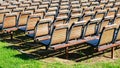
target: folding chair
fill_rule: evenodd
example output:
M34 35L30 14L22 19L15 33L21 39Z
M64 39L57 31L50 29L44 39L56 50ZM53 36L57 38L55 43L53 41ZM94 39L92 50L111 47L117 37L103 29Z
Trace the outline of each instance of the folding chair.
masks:
M35 26L40 19L40 16L34 15L35 14L31 15L27 18L27 22L25 27L20 27L19 30L20 30L26 33L26 32L34 30Z
M105 26L102 30L102 34L101 32L100 37L89 41L87 41L87 44L92 46L92 47L96 48L97 51L102 51L107 49L112 48L111 53L111 58L113 58L113 47L115 46L112 45L114 37L114 36L116 29L116 25L108 25L110 26Z

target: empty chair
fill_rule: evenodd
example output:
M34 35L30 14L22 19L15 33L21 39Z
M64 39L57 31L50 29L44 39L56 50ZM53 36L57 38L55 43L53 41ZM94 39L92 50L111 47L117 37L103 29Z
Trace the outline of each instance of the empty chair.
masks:
M102 34L101 32L100 37L86 42L88 43L86 44L93 46L91 47L95 47L97 51L102 51L108 49L108 48L112 48L111 55L111 58L113 58L113 48L111 47L115 47L112 45L113 41L116 28L116 25L108 25L110 26L105 26L102 30Z
M118 14L117 14L113 23L119 25L120 25L120 15Z
M106 4L104 8L104 9L108 9L112 8L114 4L112 3L110 4Z
M36 8L37 10L37 7L35 6L29 6L31 7L27 7L25 10L25 11L29 11L34 12Z
M25 27L27 22L27 20L29 16L31 13L31 12L26 11L21 13L20 14L18 20L18 26L17 24L18 28Z
M43 9L47 11L48 9L48 5L39 5L38 9Z
M86 12L85 14L84 12L84 16L83 14L82 20L88 21L92 19L93 19L93 18L95 14L95 12Z
M46 10L44 9L36 9L34 13L35 14L41 16L41 18L43 18L46 12Z
M6 7L5 8L11 4L8 3L2 3L0 6L2 7Z
M55 50L61 47L64 47L65 43L67 43L67 38L68 28L66 24L62 25L58 25L53 27L51 34L50 33L51 38L47 40L40 41L40 43L44 44L46 46L46 50L49 48L51 48Z
M2 27L4 17L6 13L10 13L10 11L8 10L1 10L0 13L0 27Z
M47 11L48 12L55 12L53 11L58 12L58 7L49 7Z
M23 7L23 8L31 6L28 4L20 4L19 7Z
M33 31L35 27L35 26L40 19L40 16L34 15L35 14L31 15L27 18L27 22L25 27L20 27L19 30L20 30L26 33L26 32L31 31Z
M100 6L104 6L109 2L105 0L104 1L100 1Z
M69 10L59 10L58 16L60 17L61 16L68 16L69 18L70 12Z
M53 12L48 12L45 14L44 19L50 19L54 21L56 17L56 15L57 15L55 11Z
M13 38L13 31L16 31L17 29L17 15L12 13L5 14L5 17L4 17L1 29L3 33L7 33L11 35L11 41Z
M72 5L79 4L81 3L78 1L70 1L70 2Z
M59 7L59 4L57 3L52 3L51 2L50 7Z
M67 23L68 19L68 17L66 16L60 16L62 17L57 17L53 23L53 25L56 25L63 24Z
M120 4L120 2L116 2L114 5L114 9L115 7L118 8L119 8Z
M82 10L80 9L75 8L77 9L72 9L71 11L71 15L81 14L82 12Z
M29 31L27 35L25 35L31 38L35 41L40 41L45 40L50 38L51 25L50 27L50 25L52 21L49 19L40 19L42 20L38 21L33 31Z
M71 5L71 9L79 9L80 8L80 4L74 4L76 5Z
M97 18L95 19L91 19L90 22L89 20L85 26L84 33L84 37L91 36L97 36L99 25L99 23L101 23L102 18Z
M69 11L70 7L71 6L65 5L61 6L60 5L60 10L67 10L68 9Z
M81 3L81 8L88 7L90 6L90 3Z
M94 7L99 5L99 2L91 2L91 6L93 6Z
M116 3L116 0L108 0L108 2L109 4L114 3Z
M106 16L107 12L107 10L101 10L97 11L94 17L95 18L104 18Z
M70 17L68 22L69 26L70 27L74 22L78 22L82 16L82 14L72 14L71 17Z
M115 43L118 47L120 44L120 24L117 30L117 33L115 37Z
M93 10L96 11L102 10L103 8L103 6L95 6Z
M88 12L89 12L93 11L93 7L87 7L83 8L83 12L82 10L83 13Z
M10 5L5 8L8 9L12 10L18 7L14 5Z
M90 1L88 0L82 0L79 2L84 3L86 3Z
M100 27L99 30L101 31L99 31L101 34L103 27L104 27L108 25L110 25L111 21L113 21L114 17L112 16L108 16L104 17L104 20L102 20L101 24L100 22Z
M118 10L118 8L110 8L109 10L108 8L108 12L106 16L113 16L113 18L116 14Z
M7 9L4 7L0 7L0 11L1 10Z
M62 2L59 4L63 6L64 5L69 5L71 3L67 2Z

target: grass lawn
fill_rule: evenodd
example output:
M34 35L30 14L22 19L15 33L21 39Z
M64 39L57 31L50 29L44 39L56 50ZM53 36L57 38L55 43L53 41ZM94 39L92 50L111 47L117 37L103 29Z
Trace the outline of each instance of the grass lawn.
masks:
M28 59L22 59L18 57L16 57L16 55L21 54L21 53L16 50L11 48L7 48L8 45L9 47L9 43L4 42L0 42L0 68L120 68L120 59L114 60L110 62L107 61L101 62L92 63L93 61L89 63L76 62L73 64L64 63L56 62L46 63L48 62L43 62L42 60ZM29 58L28 56L24 55L23 57L25 58Z

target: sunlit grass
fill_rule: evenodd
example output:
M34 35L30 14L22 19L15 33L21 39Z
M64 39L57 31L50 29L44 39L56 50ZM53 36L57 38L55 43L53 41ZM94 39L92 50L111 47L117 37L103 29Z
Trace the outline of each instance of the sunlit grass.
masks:
M106 62L108 61L104 62L100 62L89 64L87 64L79 62L71 65L72 64L69 64L65 63L67 64L56 62L50 63L46 63L40 60L28 59L23 59L15 56L21 53L16 50L11 48L7 48L8 45L9 47L9 44L5 42L0 42L0 68L120 68L120 59L117 60L112 62ZM29 58L28 56L24 55L23 58Z

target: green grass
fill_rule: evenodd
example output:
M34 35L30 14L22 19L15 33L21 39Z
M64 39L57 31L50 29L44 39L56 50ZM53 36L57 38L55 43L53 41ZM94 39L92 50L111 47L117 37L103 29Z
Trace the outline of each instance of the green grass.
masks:
M21 53L18 52L18 51L11 48L7 48L8 44L9 43L4 42L0 42L0 68L120 68L120 59L117 60L113 62L106 62L108 61L104 62L90 63L84 64L86 63L79 62L75 64L70 65L72 64L69 64L65 63L67 64L56 62L50 63L46 63L40 60L28 59L27 60L28 56L22 56L27 59L22 59L18 57L15 56Z

